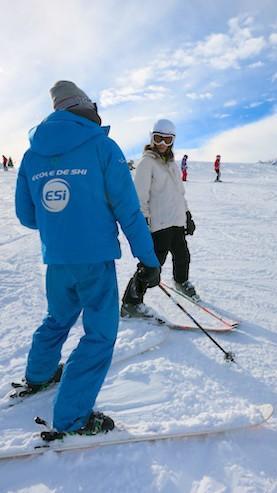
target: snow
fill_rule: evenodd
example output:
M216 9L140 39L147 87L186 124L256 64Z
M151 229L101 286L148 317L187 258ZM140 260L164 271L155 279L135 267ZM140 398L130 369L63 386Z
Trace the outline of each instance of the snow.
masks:
M275 158L276 159L272 159L265 161L263 161L259 160L258 163L261 164L269 164L276 165L277 163L277 159Z
M224 362L223 353L200 331L179 332L141 322L121 322L114 361L97 401L97 408L109 413L119 423L125 423L134 432L193 430L213 426L229 426L253 420L257 412L255 406L264 403L277 404L277 361L276 270L277 216L276 167L270 165L222 164L222 183L214 183L214 174L211 163L189 163L189 180L185 185L188 200L197 228L194 236L188 239L192 259L190 278L200 295L212 306L220 308L222 315L241 320L239 328L230 333L211 333L225 350L234 352L238 365ZM0 493L9 493L272 493L277 493L277 418L275 413L266 425L254 429L193 439L123 445L79 452L68 452L57 455L53 451L37 457L0 462ZM37 430L32 418L37 414L51 421L51 407L54 389L8 409L5 397L10 388L10 381L23 377L31 335L46 311L44 295L44 267L41 263L40 246L37 233L20 226L15 216L13 203L16 170L0 171L0 274L1 343L0 362L0 448L20 447L30 439L29 433ZM145 302L172 321L191 325L190 321L157 287L147 292ZM126 239L121 236L123 258L116 264L121 295L136 266L136 259L132 258ZM184 306L204 327L215 325L211 318L185 301ZM64 347L65 359L82 333L81 323L77 323ZM171 283L172 271L169 257L161 275L167 283Z

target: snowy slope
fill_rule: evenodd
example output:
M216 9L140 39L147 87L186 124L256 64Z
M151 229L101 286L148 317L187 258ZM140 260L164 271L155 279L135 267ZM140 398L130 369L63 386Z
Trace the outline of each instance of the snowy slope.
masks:
M181 426L194 427L200 424L231 423L239 416L250 415L254 404L269 402L277 407L277 362L276 257L277 169L271 166L233 164L223 165L222 174L223 183L215 183L211 163L189 163L189 180L185 185L190 207L198 229L189 242L192 258L191 278L202 297L224 313L241 320L240 328L234 333L215 335L223 347L234 352L240 367L225 363L222 354L204 334L196 332L171 332L154 350L135 356L135 351L163 340L162 328L121 323L114 362L96 405L118 420L128 422L138 430L175 430ZM69 453L57 456L53 452L33 459L0 463L0 493L156 493L277 493L277 421L275 412L269 423L260 429L202 439L128 445L78 453ZM40 247L37 234L20 226L14 216L13 197L16 174L14 170L5 173L0 169L0 276L1 341L0 364L0 400L7 393L10 380L22 377L32 333L45 311L43 276L45 267L41 266ZM51 401L55 393L51 391L10 409L2 409L0 417L0 446L7 447L15 444L4 440L17 428L19 442L27 431L36 430L32 418L37 414L51 420ZM147 292L146 301L173 321L189 323L159 288ZM121 294L136 265L136 260L132 258L126 240L122 237L123 258L116 264ZM65 358L81 334L81 325L77 324L63 350ZM185 307L204 324L211 322L187 303ZM169 258L163 270L163 279L171 282L171 262Z

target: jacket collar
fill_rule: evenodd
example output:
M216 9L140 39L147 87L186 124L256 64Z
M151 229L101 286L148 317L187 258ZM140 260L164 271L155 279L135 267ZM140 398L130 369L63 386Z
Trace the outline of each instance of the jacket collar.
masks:
M151 157L151 158L160 160L163 164L169 164L174 162L174 160L170 159L167 161L164 159L163 159L161 155L153 149L147 149L143 151L143 156Z

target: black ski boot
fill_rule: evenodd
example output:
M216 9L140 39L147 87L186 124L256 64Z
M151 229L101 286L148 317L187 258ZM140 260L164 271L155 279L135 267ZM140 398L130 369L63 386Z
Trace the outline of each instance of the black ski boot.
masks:
M63 364L60 364L57 369L54 375L51 379L46 382L39 384L33 384L29 382L24 379L19 383L15 382L12 382L11 385L15 390L15 392L11 393L9 397L13 399L16 398L24 398L32 395L36 393L47 389L51 386L57 383L61 380L63 369Z
M114 429L114 421L108 416L100 412L95 412L93 411L90 416L86 425L82 427L74 433L76 433L80 435L95 435L102 432L105 433Z
M151 319L155 318L155 314L152 308L149 307L143 303L136 304L128 303L122 303L121 309L120 312L121 318L132 318L147 319Z
M196 292L195 288L190 281L186 281L183 283L179 283L175 281L176 290L180 292L182 294L188 297L193 299L195 301L199 301L200 297L199 296Z
M115 425L113 420L110 417L99 412L92 412L86 424L86 425L75 431L71 432L62 432L51 430L41 432L41 437L44 441L48 442L53 441L58 439L62 439L67 436L81 435L90 436L95 435L99 433L106 433L109 431L113 430ZM43 422L38 424L44 424Z

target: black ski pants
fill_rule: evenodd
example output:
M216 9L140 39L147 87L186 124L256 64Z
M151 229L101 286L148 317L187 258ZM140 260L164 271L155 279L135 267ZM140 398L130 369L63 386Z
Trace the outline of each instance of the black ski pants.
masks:
M184 227L178 227L174 226L152 233L153 242L156 255L161 265L165 263L168 253L170 252L172 256L173 268L173 277L176 282L182 283L188 280L190 259L190 254L185 236L185 231ZM134 304L142 303L144 295L146 291L146 287L142 285L137 278L137 271L130 280L128 284L122 299L123 303Z
M216 177L216 181L219 181L221 176L221 174L220 170L215 170L217 176Z

